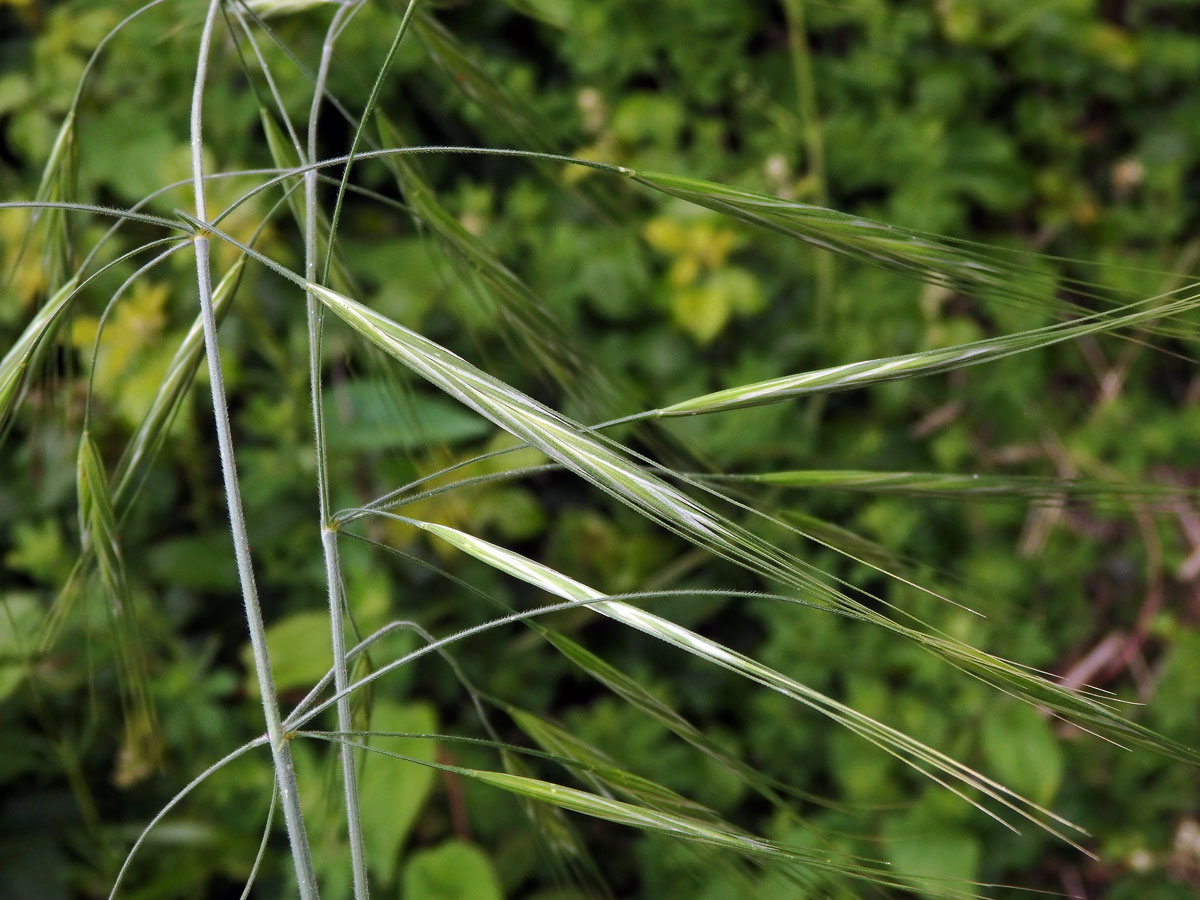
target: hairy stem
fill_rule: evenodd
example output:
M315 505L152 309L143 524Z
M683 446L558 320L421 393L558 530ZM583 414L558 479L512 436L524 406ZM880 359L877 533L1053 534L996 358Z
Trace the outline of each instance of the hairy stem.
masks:
M218 446L237 566L267 731L287 827L301 900L316 900L318 894L288 740L284 739L266 642L265 629L254 577L247 529L244 516L222 375L213 308L209 241L207 233L199 231L194 240L198 287ZM202 105L209 50L219 0L213 0L209 6L201 38L191 109L191 153L196 218L202 223L207 221L203 168Z
M306 290L311 404L314 428L320 528L325 567L335 689L341 694L336 704L337 729L348 734L352 729L350 699L344 692L348 682L344 631L340 560L335 527L331 523L321 372L323 306ZM346 740L339 748L354 894L355 900L368 900L369 888L359 806L354 742ZM343 6L333 18L327 31L308 120L307 153L309 162L317 158L317 128L324 88L336 38L343 26L361 6ZM304 236L306 277L310 282L316 279L318 259L317 238L318 217L317 196L318 170L310 169L304 175L305 209ZM332 255L334 237L331 231L328 237L328 254Z

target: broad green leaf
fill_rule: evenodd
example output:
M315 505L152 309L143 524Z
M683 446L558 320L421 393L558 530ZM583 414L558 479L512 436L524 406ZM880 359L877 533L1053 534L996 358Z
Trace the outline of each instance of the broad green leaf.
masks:
M12 547L2 557L3 564L14 572L22 572L39 582L49 585L61 584L62 573L69 570L71 565L71 556L66 546L58 522L50 518L41 520L33 519L14 522L10 536Z
M308 611L293 614L276 622L266 629L267 648L277 691L287 691L312 687L322 678L330 667L332 656L328 615L324 612ZM246 671L245 689L249 695L258 696L258 686L254 671L252 648L248 643L243 646L240 654Z
M730 300L726 295L712 285L706 283L681 288L675 291L671 300L671 312L676 325L701 344L708 344L723 330L732 312Z
M432 848L422 850L414 854L404 868L402 897L406 900L503 900L499 879L489 858L477 846L452 838Z
M760 312L765 308L766 302L760 282L750 271L736 266L724 266L714 272L708 281L709 285L724 296L736 314L745 316Z
M44 617L41 606L33 595L21 593L8 593L0 597L0 703L14 692L24 679L31 661L30 657L36 646L37 631Z
M234 595L239 591L236 567L230 553L230 537L228 531L213 530L169 538L151 547L143 559L147 572L161 583L195 591Z
M1165 732L1182 738L1194 740L1200 738L1200 721L1194 711L1200 707L1200 631L1181 629L1173 638L1169 652L1165 656L1155 694L1155 720Z
M482 528L490 527L507 540L527 540L543 532L547 524L547 517L542 505L535 493L521 486L508 486L485 492L471 503L471 518Z
M948 893L965 892L970 896L969 884L977 879L982 853L980 842L968 831L961 829L952 830L943 825L926 825L919 817L907 816L888 820L883 829L884 844L897 876L910 878L918 894L928 897L944 896Z
M360 811L367 859L374 880L381 886L393 883L401 850L421 809L432 790L435 773L431 768L391 759L375 754L367 754L362 766L359 782ZM419 734L432 734L438 730L434 707L426 703L399 704L386 698L375 701L371 716L371 731ZM432 740L415 738L371 737L371 744L406 757L431 762L436 758L437 744Z
M873 803L879 803L895 791L897 779L897 770L892 759L885 755L863 753L855 735L849 732L839 732L830 735L828 741L829 765L842 795L851 800Z
M571 10L569 4L556 0L506 0L507 4L520 13L557 28L565 29L571 25Z
M1031 707L1010 702L994 704L982 719L981 734L984 754L991 768L1007 783L1041 803L1049 803L1054 799L1061 781L1064 765L1062 750L1051 729L1049 722Z

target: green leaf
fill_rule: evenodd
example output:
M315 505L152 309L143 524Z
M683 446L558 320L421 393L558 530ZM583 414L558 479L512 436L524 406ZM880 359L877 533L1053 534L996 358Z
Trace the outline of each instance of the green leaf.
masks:
M144 559L149 570L162 584L195 590L236 593L239 589L235 565L230 553L231 545L229 532L215 530L168 539L150 549Z
M630 143L646 142L661 145L673 145L685 123L687 113L676 98L658 91L648 92L630 92L617 107L613 114L611 126L613 133L621 140Z
M58 582L63 572L70 570L70 557L64 544L62 534L57 522L52 519L18 521L13 524L11 538L13 546L3 557L3 564L15 572L22 572L45 584L54 584Z
M35 597L29 594L10 593L0 599L0 703L8 698L17 688L25 677L30 654L36 642L36 632L43 618L43 613Z
M88 116L81 117L82 135L80 143L88 147L88 152L80 155L81 177L85 183L101 183L129 201L135 201L155 191L166 178L165 161L173 158L180 145L179 138L170 130L166 117L148 115L134 104L108 104ZM138 135L138 141L127 140L130 134Z
M453 839L413 855L404 870L402 897L406 900L502 900L503 896L498 876L488 857L475 845Z
M527 540L539 534L545 529L547 521L546 515L536 493L519 486L508 486L483 493L472 503L471 516L479 527L493 527L505 540Z
M712 273L708 280L709 287L721 294L734 312L739 315L751 315L762 311L767 304L760 283L751 272L737 266L725 266Z
M672 317L678 326L701 344L706 344L716 337L723 329L729 318L731 311L729 299L720 291L708 284L681 288L673 294L671 306Z
M367 858L373 878L380 884L390 884L394 878L401 848L433 787L435 772L431 768L375 754L366 754L359 780L360 812ZM371 717L371 731L429 734L437 731L436 715L432 706L425 703L400 704L384 699L376 702ZM437 745L433 740L416 738L371 737L372 745L409 758L429 762L435 759ZM442 895L408 894L404 896L438 896Z
M267 647L277 691L285 691L313 687L331 667L332 654L328 615L323 612L309 611L294 614L275 623L266 630ZM240 653L246 672L245 690L252 696L258 696L258 687L254 669L252 648L247 641Z
M1051 729L1049 722L1030 706L1013 703L1001 703L988 710L982 722L982 746L990 767L1007 783L1041 803L1049 803L1055 797L1062 778L1064 763L1062 750Z
M911 878L919 895L936 898L956 891L971 894L969 883L977 879L982 850L979 841L968 832L961 829L950 830L943 825L925 827L918 810L914 815L891 819L884 825L883 836L886 851L898 876Z

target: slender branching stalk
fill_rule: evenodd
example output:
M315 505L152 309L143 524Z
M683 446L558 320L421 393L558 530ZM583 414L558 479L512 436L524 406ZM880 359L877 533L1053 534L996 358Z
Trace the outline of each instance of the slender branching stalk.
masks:
M254 576L248 533L244 516L224 387L212 297L209 239L201 230L194 238L197 277L215 425L238 574L270 745L290 842L300 897L304 900L316 900L318 892L288 740L284 737L267 647L265 629ZM191 110L191 152L196 219L203 224L208 219L203 172L203 138L202 119L204 88L214 22L221 0L211 0L201 36Z
M315 445L319 523L325 571L335 686L341 692L348 683L343 615L342 578L335 526L331 521L322 382L322 325L324 310L317 300L306 292L310 387ZM360 815L355 755L352 743L340 744L339 750L355 900L365 900L370 895ZM308 119L307 158L316 160L319 115L329 68L337 36L362 5L357 3L340 7L327 29ZM317 170L311 168L304 175L304 229L305 271L308 278L315 278L318 270L318 229ZM349 732L351 728L350 698L343 695L336 704L338 730Z

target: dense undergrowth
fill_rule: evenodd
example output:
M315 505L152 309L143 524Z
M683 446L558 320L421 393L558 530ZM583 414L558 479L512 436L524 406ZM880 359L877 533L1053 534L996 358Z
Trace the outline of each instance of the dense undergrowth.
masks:
M527 0L483 4L270 2L0 4L0 253L4 267L0 377L0 600L0 895L49 897L287 896L444 898L972 896L1186 897L1200 885L1197 450L1195 171L1200 129L1189 86L1200 60L1196 14L1183 4L810 2L770 4Z

